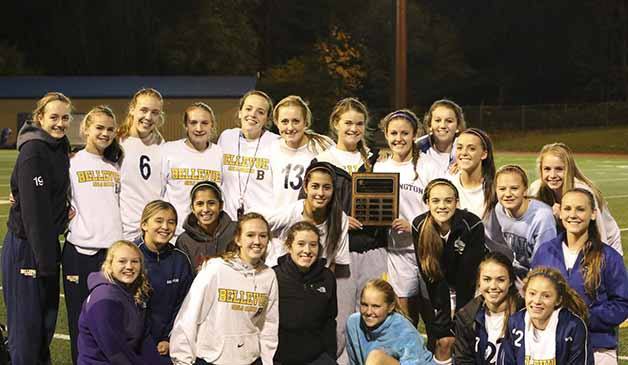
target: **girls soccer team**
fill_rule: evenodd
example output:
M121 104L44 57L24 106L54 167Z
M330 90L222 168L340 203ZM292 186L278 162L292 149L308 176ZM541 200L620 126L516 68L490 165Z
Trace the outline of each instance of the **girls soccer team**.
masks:
M153 89L141 89L132 98L125 121L117 127L115 114L106 106L93 107L79 125L86 147L70 158L66 131L71 120L72 102L61 93L45 94L18 137L18 157L11 179L12 203L2 257L3 290L9 327L9 348L13 364L49 364L49 346L54 332L59 300L59 274L61 261L73 363L83 364L124 363L143 364L433 364L600 364L617 364L617 326L628 317L628 275L623 264L619 230L598 188L581 173L568 146L558 143L543 147L538 162L540 179L529 186L526 172L515 164L495 169L491 138L482 130L467 127L461 107L449 100L436 100L423 119L428 136L422 137L423 126L417 115L406 109L391 112L380 122L390 153L367 149L363 138L368 109L355 98L341 99L330 116L330 127L337 140L311 132L312 114L303 98L288 95L274 107L270 96L254 89L240 99L237 128L225 130L214 145L215 114L209 105L198 102L189 106L182 117L186 138L166 144L157 128L164 123L162 94ZM350 176L355 171L400 173L400 213L388 230L367 227L350 215ZM420 315L426 324L428 342L426 349L416 327ZM58 236L69 226L62 252ZM280 136L266 129L274 121Z

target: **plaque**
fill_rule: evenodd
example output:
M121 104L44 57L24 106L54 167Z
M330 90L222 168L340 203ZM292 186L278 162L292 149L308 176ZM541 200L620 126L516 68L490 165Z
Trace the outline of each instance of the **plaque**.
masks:
M359 220L362 224L370 226L390 226L394 220L398 218L399 204L399 173L354 173L352 176L352 208L351 212L353 217Z

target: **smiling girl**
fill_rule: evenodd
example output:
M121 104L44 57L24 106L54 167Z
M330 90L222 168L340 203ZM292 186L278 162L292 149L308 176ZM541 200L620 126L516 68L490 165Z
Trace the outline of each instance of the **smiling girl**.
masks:
M578 294L569 286L559 271L545 267L536 267L528 273L524 287L525 310L519 311L510 317L505 339L502 343L497 364L505 365L548 364L573 365L592 365L591 346L588 337L586 325L587 315L587 309L585 304Z
M280 138L277 134L271 132L267 129L272 125L273 101L267 94L258 90L251 90L241 97L237 117L239 128L227 129L222 132L217 143L223 149L223 168L224 210L234 219L247 212L266 209L273 204L273 177L270 166L272 142Z
M171 335L170 350L174 364L197 365L213 364L255 364L272 365L274 356L278 343L278 291L275 273L263 263L270 236L270 229L264 217L256 213L247 213L239 220L233 243L225 254L220 258L212 258L205 262L195 279L189 292L176 318Z
M164 123L163 104L163 98L157 90L150 88L143 88L136 92L129 104L127 116L118 129L117 133L125 153L125 156L121 163L120 180L121 185L120 198L120 210L123 227L123 235L126 240L135 240L140 233L139 229L141 213L147 203L160 198L162 192L161 161L161 153L160 146L164 141L158 128Z
M278 129L281 139L274 141L271 147L271 161L273 180L273 201L271 210L278 210L297 200L304 181L304 173L313 158L320 153L333 145L333 141L329 138L318 134L309 129L312 123L312 113L307 104L301 97L292 95L281 100L275 107L273 111L274 122ZM269 211L269 206L264 208Z
M224 253L232 239L237 225L223 209L224 204L220 187L214 181L202 181L195 184L190 193L191 212L187 217L183 225L184 232L177 238L176 247L185 252L192 262L195 273L200 268L200 264L209 257L215 257Z
M89 296L82 308L79 321L78 349L79 347L78 364L83 365L117 363L140 364L159 364L160 358L146 329L146 304L151 290L145 271L143 255L134 243L127 241L116 241L108 250L100 272L92 273L88 277Z
M495 174L495 167L493 153L493 146L489 136L484 131L474 128L469 128L462 132L456 142L456 161L458 166L459 172L450 178L458 190L460 198L459 207L468 210L481 218L486 218L489 208L492 195L493 182Z
M91 109L85 116L80 125L80 131L86 143L85 148L76 153L70 160L71 204L75 214L69 225L69 231L62 252L63 281L73 362L76 363L78 352L76 346L78 334L78 320L82 304L89 294L87 283L88 274L99 271L105 257L107 248L114 242L122 239L122 227L119 204L120 183L119 162L122 157L122 151L115 137L116 119L112 110L106 106L98 106Z
M515 285L515 276L511 261L504 254L493 252L486 255L478 267L477 290L480 294L457 312L455 318L455 360L457 365L495 365L501 344L505 335L508 318L523 306L523 302Z
M498 250L513 258L513 265L518 281L519 288L531 265L531 261L540 245L555 238L557 234L551 208L541 201L527 197L528 181L525 171L519 165L506 165L499 168L496 174L494 186L495 194L493 198L495 203L490 205L490 216L486 224L486 233L492 246L490 250Z
M223 152L221 148L211 141L215 132L216 119L213 110L206 104L202 102L195 102L186 109L183 116L183 125L186 131L186 138L175 141L165 143L161 148L162 161L163 193L164 200L170 202L176 208L178 216L185 217L190 213L189 196L192 187L197 181L208 180L221 184ZM183 232L183 219L177 224L176 237Z
M10 180L10 187L15 203L11 206L7 224L7 231L2 249L2 290L7 311L7 323L10 329L8 345L12 362L16 364L50 363L49 346L54 334L59 302L59 272L60 250L59 235L65 231L68 219L69 204L67 194L70 188L68 152L70 145L66 135L71 119L71 100L61 93L50 92L39 100L32 114L33 121L25 123L18 135L17 146L19 151Z
M623 248L621 242L621 233L601 192L591 180L584 175L575 162L574 155L570 148L563 143L554 143L543 146L537 160L540 179L533 182L530 187L530 195L538 197L542 201L551 206L557 219L559 219L560 205L562 197L566 192L574 188L583 188L592 193L595 199L595 205L598 215L595 221L602 241L609 245L623 256Z
M406 318L393 289L389 283L381 279L375 279L367 282L361 293L360 312L352 314L347 321L347 349L351 365L365 365L369 364L386 365L397 365L402 364L425 365L433 364L432 355L425 347L422 338L413 324Z
M560 215L561 225L565 232L553 240L540 247L532 263L533 267L539 265L554 267L564 275L569 285L582 297L589 308L589 321L590 341L593 347L596 364L617 364L617 349L618 345L617 328L628 316L628 276L622 257L609 246L602 242L595 221L599 213L594 207L595 202L593 194L586 189L576 188L565 193L562 198Z
M142 235L135 242L143 253L149 282L153 290L148 304L150 324L150 333L157 346L157 350L161 356L161 364L170 364L169 351L169 338L175 317L185 297L193 279L191 263L187 255L170 243L175 231L177 223L177 213L172 204L158 200L150 203L144 208L141 219L141 227Z
M337 313L336 282L334 275L319 258L321 253L320 233L317 227L311 223L303 221L290 226L285 243L288 253L278 259L278 265L274 267L279 287L279 347L274 359L282 365L304 365L308 364L325 365L336 365L336 317Z
M425 282L429 298L423 298L422 312L427 331L429 341L435 345L434 352L436 360L444 364L451 363L454 339L454 325L452 321L453 314L473 299L476 287L468 278L477 277L477 269L486 252L484 241L484 228L480 219L469 211L457 209L458 197L457 189L447 179L434 179L426 186L423 200L430 210L415 218L412 223L414 244L420 274Z

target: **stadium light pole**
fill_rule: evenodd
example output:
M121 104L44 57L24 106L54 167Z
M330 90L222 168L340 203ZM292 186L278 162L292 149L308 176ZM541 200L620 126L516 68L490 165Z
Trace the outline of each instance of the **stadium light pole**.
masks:
M396 16L395 17L395 67L394 108L398 109L407 107L407 28L406 24L407 4L406 0L394 0L396 4L395 9Z

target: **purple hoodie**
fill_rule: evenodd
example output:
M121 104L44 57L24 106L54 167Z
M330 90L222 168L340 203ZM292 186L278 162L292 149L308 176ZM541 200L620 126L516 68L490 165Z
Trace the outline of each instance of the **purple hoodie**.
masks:
M145 305L140 306L136 304L131 294L121 286L106 279L101 271L89 274L88 281L88 286L90 294L83 304L82 310L79 318L78 354L78 365L94 365L115 364L134 365L155 364L161 361L155 345L148 333L148 329L145 325Z

